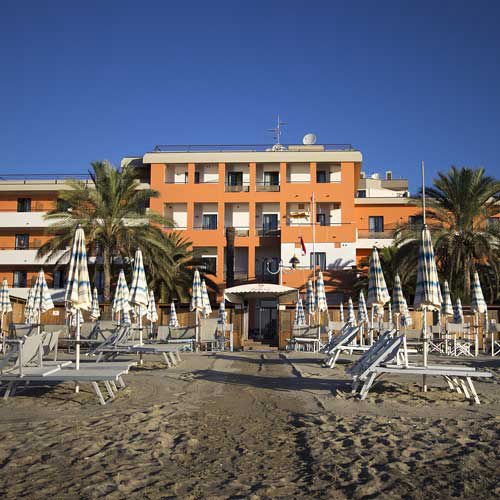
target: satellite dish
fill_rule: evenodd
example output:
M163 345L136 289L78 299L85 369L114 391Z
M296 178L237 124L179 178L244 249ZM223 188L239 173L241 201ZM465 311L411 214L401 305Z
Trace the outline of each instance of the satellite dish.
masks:
M317 139L315 134L309 133L303 137L303 144L306 145L313 145L315 144Z

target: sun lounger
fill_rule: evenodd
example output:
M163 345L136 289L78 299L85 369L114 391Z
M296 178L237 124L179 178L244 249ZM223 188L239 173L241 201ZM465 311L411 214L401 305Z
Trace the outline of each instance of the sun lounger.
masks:
M302 351L319 352L322 346L320 333L321 331L321 326L315 325L308 326L294 325L292 328L292 337L287 340L287 350Z
M327 357L325 361L325 366L334 367L342 349L342 347L352 343L359 331L359 327L346 324L341 332L337 336L332 337L331 341L322 349L325 354L327 354Z
M109 346L99 347L95 350L98 355L96 362L99 363L103 360L108 361L116 359L118 356L126 354L134 354L142 356L150 354L162 355L163 358L168 368L175 366L181 362L180 351L182 350L182 346L178 345L158 345L144 344L142 345L130 343L131 344L122 344L114 346Z
M194 326L189 326L173 328L166 326L159 326L158 330L157 341L169 344L173 344L181 346L181 350L187 350L194 351L196 346L196 327Z

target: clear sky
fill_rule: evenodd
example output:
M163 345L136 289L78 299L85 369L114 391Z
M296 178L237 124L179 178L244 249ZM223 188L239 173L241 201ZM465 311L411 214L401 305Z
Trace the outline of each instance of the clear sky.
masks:
M0 174L85 173L90 161L108 159L117 164L123 155L148 152L157 144L240 144L273 142L267 130L274 126L278 112L286 123L282 143L298 143L306 132L315 132L320 143L351 143L364 153L364 169L369 173L391 169L396 177L409 177L412 192L418 188L419 162L425 160L429 181L435 172L453 165L484 166L491 175L500 176L499 144L500 134L500 2L496 1L295 1L106 1L38 1L2 0L1 9L0 145L2 152Z

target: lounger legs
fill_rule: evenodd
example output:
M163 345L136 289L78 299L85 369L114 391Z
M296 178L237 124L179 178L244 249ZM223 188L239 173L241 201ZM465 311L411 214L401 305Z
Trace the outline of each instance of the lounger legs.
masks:
M175 356L174 353L171 352L166 355L168 355L173 366L175 366L177 365L177 361Z
M111 399L114 399L114 394L110 383L108 382L110 381L104 381L104 384L107 391Z
M163 357L168 368L171 368L172 367L169 357L168 358L167 353L162 353L163 355Z
M478 395L476 391L472 380L471 377L466 377L467 382L476 404L480 404L480 401Z
M97 383L96 381L92 382L91 383L98 398L101 405L105 405L106 403L99 387Z
M368 393L370 388L374 381L377 375L376 372L372 372L365 382L360 391L360 399L363 400L365 399Z

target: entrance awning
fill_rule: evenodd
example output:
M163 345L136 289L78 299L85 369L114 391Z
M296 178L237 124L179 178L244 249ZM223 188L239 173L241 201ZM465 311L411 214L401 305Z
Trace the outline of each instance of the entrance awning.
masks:
M225 299L231 303L242 304L245 300L252 299L288 299L292 300L296 297L297 289L275 284L257 283L255 284L249 284L232 287L225 290L224 295Z

